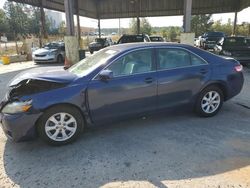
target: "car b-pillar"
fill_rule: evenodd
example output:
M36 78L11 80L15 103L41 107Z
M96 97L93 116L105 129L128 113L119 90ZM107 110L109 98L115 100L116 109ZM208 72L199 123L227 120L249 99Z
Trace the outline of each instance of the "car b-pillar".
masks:
M78 62L79 60L79 45L78 38L79 37L75 36L74 17L74 7L75 0L64 0L64 4L66 20L66 36L64 37L65 47L66 56L65 59L65 66L69 66Z

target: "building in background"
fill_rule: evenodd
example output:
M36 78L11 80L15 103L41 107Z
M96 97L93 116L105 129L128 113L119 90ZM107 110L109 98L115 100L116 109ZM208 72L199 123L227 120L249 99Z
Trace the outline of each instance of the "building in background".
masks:
M58 28L63 21L63 18L62 13L55 11L50 10L46 10L45 13L48 17L51 23L51 26L53 29Z

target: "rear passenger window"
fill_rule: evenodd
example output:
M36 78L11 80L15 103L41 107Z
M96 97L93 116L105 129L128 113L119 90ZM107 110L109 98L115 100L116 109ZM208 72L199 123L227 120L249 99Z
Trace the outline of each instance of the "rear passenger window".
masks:
M204 60L192 54L191 55L191 59L192 65L203 65L207 64Z
M187 52L183 50L179 49L159 49L158 52L158 69L162 70L167 69L171 69L176 68L189 66L191 65L191 61L190 54Z

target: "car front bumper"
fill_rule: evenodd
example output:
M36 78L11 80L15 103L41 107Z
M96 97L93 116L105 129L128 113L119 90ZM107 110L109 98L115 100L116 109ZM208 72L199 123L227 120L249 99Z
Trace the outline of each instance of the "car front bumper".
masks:
M52 56L54 55L50 56L46 55L48 56L40 57L33 56L33 60L37 63L46 63L57 62L56 56Z
M2 127L3 131L7 137L11 140L16 142L21 141L28 140L36 137L36 131L35 124L38 119L40 116L40 114L26 114L22 113L18 114L8 114L0 113L0 126Z

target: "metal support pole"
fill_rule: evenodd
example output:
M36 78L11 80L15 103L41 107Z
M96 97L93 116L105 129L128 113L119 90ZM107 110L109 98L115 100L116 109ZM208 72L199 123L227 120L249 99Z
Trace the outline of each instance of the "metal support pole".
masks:
M45 15L43 4L43 0L40 0L40 8L41 22L41 33L43 38L47 39L48 37L47 31L46 30L46 26L45 28L46 24Z
M137 34L140 34L140 19L141 18L137 17Z
M184 0L184 32L187 33L191 32L191 24L192 8L192 0Z
M100 19L98 19L98 28L99 38L101 38L101 32Z
M73 36L75 35L74 20L74 1L70 0L64 0L65 9L66 21L66 28L67 28L66 32L68 36Z
M237 19L238 13L236 10L235 15L234 21L233 32L234 37L237 33Z
M119 28L118 33L120 37L121 35L121 22L119 17Z
M75 0L75 7L77 18L77 30L79 43L80 46L81 34L80 19L79 10L79 6L77 5L79 5L78 1L80 0Z

